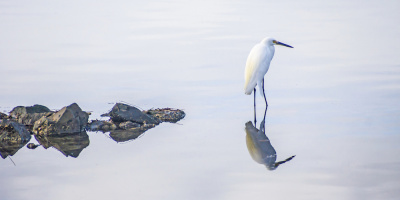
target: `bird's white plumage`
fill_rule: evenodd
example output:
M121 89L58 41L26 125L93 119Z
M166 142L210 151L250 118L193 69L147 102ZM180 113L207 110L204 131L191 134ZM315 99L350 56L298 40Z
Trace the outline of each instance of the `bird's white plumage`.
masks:
M256 86L257 84L260 88L261 95L263 95L262 82L263 79L268 70L275 51L274 42L275 40L272 38L265 38L259 43L254 46L250 52L246 62L245 73L245 84L244 91L245 89L245 94L250 95Z
M255 45L252 49L247 59L245 70L245 84L244 91L245 89L245 94L250 95L258 84L260 92L264 98L266 106L266 113L268 105L266 96L264 92L264 77L268 70L272 59L274 55L275 49L274 45L280 45L288 47L293 48L292 46L279 42L272 38L264 38L260 43ZM254 92L254 122L256 125L256 95Z

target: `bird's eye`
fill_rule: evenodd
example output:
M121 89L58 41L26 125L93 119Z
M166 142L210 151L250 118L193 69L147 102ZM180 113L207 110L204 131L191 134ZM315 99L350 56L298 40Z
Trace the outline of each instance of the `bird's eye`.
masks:
M273 43L276 44L278 42L275 40L273 40Z

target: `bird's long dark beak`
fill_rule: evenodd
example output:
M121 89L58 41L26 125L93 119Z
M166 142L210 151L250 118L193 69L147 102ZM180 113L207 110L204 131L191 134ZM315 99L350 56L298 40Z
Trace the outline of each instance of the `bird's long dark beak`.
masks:
M290 48L294 48L291 46L278 41L276 41L276 45L280 45L285 46Z

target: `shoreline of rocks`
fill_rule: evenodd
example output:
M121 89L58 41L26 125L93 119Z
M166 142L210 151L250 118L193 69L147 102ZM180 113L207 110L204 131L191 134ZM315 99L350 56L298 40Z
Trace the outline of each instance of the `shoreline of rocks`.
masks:
M89 145L89 138L86 131L109 133L111 138L117 142L123 142L135 139L148 130L155 127L163 122L175 123L184 118L186 114L182 110L169 108L153 109L142 111L135 107L122 103L116 103L109 112L100 116L111 118L107 120L89 120L90 113L83 111L76 102L57 111L52 111L44 105L22 106L18 106L11 110L9 115L0 112L0 154L3 159L14 154L31 140L31 135L33 135L39 144L45 148L54 147L67 156L77 157L81 151ZM29 142L26 148L35 149L38 145Z

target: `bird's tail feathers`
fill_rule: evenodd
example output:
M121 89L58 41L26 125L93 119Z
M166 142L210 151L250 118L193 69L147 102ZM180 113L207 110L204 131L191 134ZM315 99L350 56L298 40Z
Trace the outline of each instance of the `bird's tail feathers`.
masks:
M252 93L253 91L256 86L256 83L248 83L246 85L245 83L245 88L244 88L246 96L247 95L253 94Z
M252 89L251 91L246 91L245 89L245 94L248 95L250 95L252 93Z

